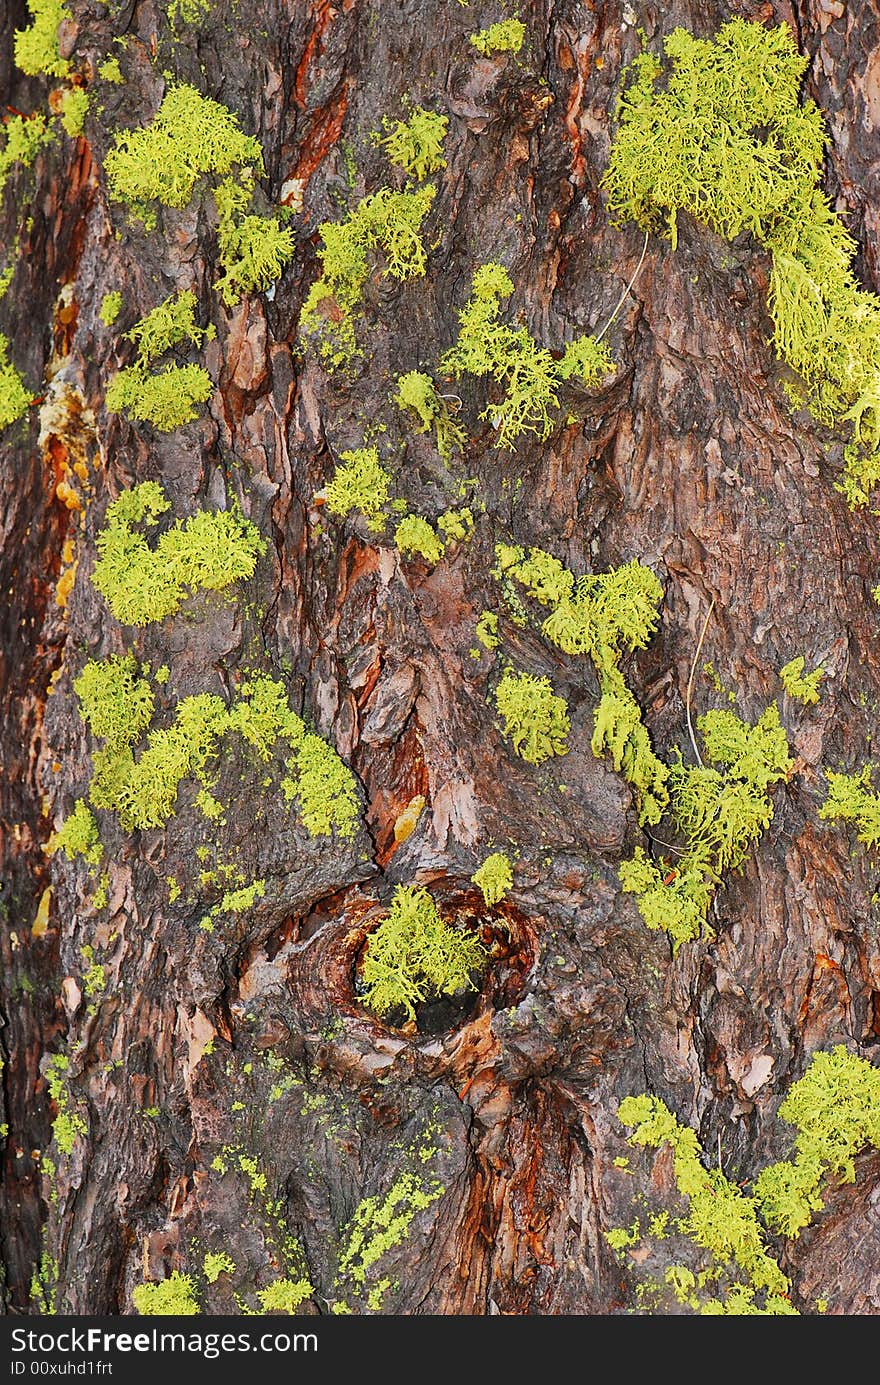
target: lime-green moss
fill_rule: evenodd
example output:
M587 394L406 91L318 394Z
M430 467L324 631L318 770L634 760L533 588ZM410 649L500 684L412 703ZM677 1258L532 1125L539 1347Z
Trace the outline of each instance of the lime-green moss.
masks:
M472 46L485 57L497 53L517 53L521 50L525 37L525 26L518 18L512 18L496 23L471 35L469 39Z
M69 1060L66 1055L56 1054L51 1057L47 1066L46 1075L49 1096L56 1106L56 1114L52 1124L53 1138L60 1153L70 1156L78 1138L87 1133L88 1127L85 1119L73 1109L67 1082L67 1076L69 1069Z
M123 656L114 655L106 660L90 660L72 685L80 703L81 714L95 736L105 741L108 751L118 751L135 742L150 724L154 711L154 697L149 683L138 675L138 664L133 654Z
M499 403L490 403L480 416L491 420L497 431L497 446L512 448L520 436L530 433L543 440L549 435L559 403L558 392L560 382L580 373L582 367L591 373L582 382L590 386L601 380L600 362L612 363L604 348L590 337L579 338L558 363L546 348L539 346L525 327L513 327L500 320L502 301L513 292L513 284L506 270L495 262L482 265L474 274L471 297L460 313L458 341L441 357L440 370L457 377L463 374L491 377L504 391Z
M105 402L109 412L125 411L134 420L151 423L159 432L170 432L198 418L198 406L210 399L214 386L206 369L195 364L183 366L169 365L158 373L148 374L138 367L131 367L120 370L107 388Z
M98 75L102 80L114 85L119 85L123 84L125 79L120 66L118 59L112 57L106 59L99 64L97 69Z
M674 1176L679 1193L689 1200L689 1212L678 1224L681 1232L710 1255L718 1276L732 1274L736 1282L744 1274L753 1306L745 1311L737 1282L731 1286L739 1301L739 1311L783 1313L795 1313L788 1301L789 1282L767 1250L755 1203L718 1168L706 1169L696 1133L680 1123L660 1099L647 1095L626 1098L618 1107L618 1119L632 1130L630 1144L658 1149L667 1144L672 1150ZM720 1299L704 1310L713 1313L728 1311ZM764 1306L754 1307L754 1295L759 1295Z
M115 322L123 306L123 297L121 291L111 291L102 298L99 314L100 320L109 327Z
M31 116L9 115L0 126L0 196L13 167L17 165L30 167L41 149L55 138L44 116L37 113Z
M856 776L828 771L826 775L829 786L829 794L819 809L819 817L828 820L842 820L856 824L858 839L870 848L880 845L880 797L872 791L870 766L865 766Z
M486 905L490 907L499 902L508 894L513 884L513 875L510 859L505 852L496 852L489 855L470 879L481 889Z
M406 557L420 556L431 565L439 562L445 550L445 545L429 522L419 515L407 515L396 526L394 540L396 547Z
M56 77L63 77L70 71L70 63L59 56L58 30L62 20L71 19L71 13L63 0L28 0L28 9L32 18L31 26L14 32L14 56L16 65L28 76L46 75Z
M780 676L784 689L789 695L805 705L817 704L820 698L819 684L824 675L824 670L820 667L808 674L804 673L805 665L804 656L797 656L780 669Z
M265 543L256 527L236 509L224 511L199 511L184 521L179 520L163 532L153 548L134 526L152 527L171 507L159 483L146 481L124 493L107 508L105 526L95 540L99 556L91 581L106 599L114 616L124 624L143 625L174 615L188 595L199 590L220 591L253 575L258 557L265 552Z
M824 1204L818 1189L829 1178L845 1184L856 1181L855 1157L867 1147L880 1148L880 1069L840 1045L829 1052L814 1053L803 1077L791 1087L777 1114L797 1129L794 1158L765 1168L755 1182L754 1194L765 1222L774 1230L786 1236L797 1236Z
M171 86L152 121L143 128L120 132L105 159L105 169L111 198L127 203L137 215L150 217L149 204L156 201L168 207L183 208L191 201L197 180L205 173L225 177L236 167L253 166L260 174L264 171L262 151L258 141L244 134L235 115L221 104L202 95L194 86L183 83Z
M370 270L370 254L375 251L384 252L384 273L402 281L425 274L427 255L419 232L437 191L430 183L418 189L397 192L385 187L361 201L344 222L326 222L319 227L323 245L319 253L322 263L322 276L313 284L304 303L300 321L300 333L319 342L320 356L332 368L350 364L357 350L353 320Z
M332 481L325 487L324 494L326 507L330 513L344 517L354 510L360 510L369 520L377 517L386 503L391 482L391 475L381 464L377 448L371 447L345 451L340 454L341 465L337 467Z
M253 193L252 180L228 178L214 189L219 221L218 235L221 265L224 272L214 285L227 306L233 306L246 293L263 292L279 279L295 251L295 239L291 228L282 226L280 216L262 216L249 211Z
M232 1274L235 1270L236 1266L230 1255L225 1252L207 1252L204 1257L203 1264L203 1270L208 1284L214 1284L222 1273Z
M672 868L660 867L638 847L632 858L621 865L619 874L623 890L637 894L640 911L648 927L668 932L675 948L706 933L711 936L707 918L713 895L725 871L739 869L774 816L769 788L786 779L791 767L787 740L775 702L752 727L727 710L712 710L697 720L709 765L685 766L679 758L670 769L668 780L675 823L688 845Z
M410 177L420 182L429 175L446 167L446 160L443 154L443 144L448 128L448 117L416 106L408 119L392 122L386 118L382 123L388 133L381 141L391 163L400 168Z
M514 751L529 763L538 764L555 755L565 755L568 751L567 737L570 730L570 722L564 698L553 693L549 678L507 671L495 690L495 700L498 711L504 722L504 734L512 740Z
M91 865L98 865L103 855L103 846L100 840L97 823L84 799L80 799L62 825L50 838L46 850L51 854L61 850L70 862L80 856Z
M0 430L16 421L26 413L31 401L31 393L27 390L22 376L8 358L8 339L0 332Z
M265 1289L259 1290L257 1296L264 1313L278 1313L293 1314L304 1300L314 1292L313 1287L308 1279L293 1280L287 1277L275 1281Z
M423 888L398 885L386 917L368 939L363 959L362 976L364 1005L382 1017L402 1008L410 1019L415 1018L415 1005L434 995L448 995L474 988L472 973L483 970L486 960L485 950L475 936L452 928L442 918L430 894Z
M435 1178L404 1171L396 1179L386 1194L364 1198L357 1208L346 1230L339 1260L339 1282L349 1281L358 1293L365 1292L369 1274L380 1260L406 1238L416 1213L430 1206L442 1196L443 1188Z
M156 1284L145 1282L132 1289L132 1302L138 1313L144 1316L190 1316L200 1314L200 1309L193 1280L190 1275L175 1270L170 1277Z
M61 100L61 123L66 133L72 138L79 137L83 132L85 118L89 108L90 100L89 95L83 87L70 87L63 92Z
M416 431L420 433L435 431L438 454L445 460L449 460L455 448L463 449L467 439L465 432L452 418L445 400L439 395L431 378L426 374L416 371L411 371L400 377L395 401L402 410L409 410L417 416L421 425Z
M856 244L821 189L826 131L821 112L811 100L800 101L800 86L810 58L798 54L789 27L769 28L737 18L719 29L713 40L701 40L678 28L663 41L669 67L645 52L632 64L633 80L618 103L618 127L605 180L611 216L619 222L634 220L647 231L668 235L675 246L677 211L685 210L727 238L749 229L773 254L769 298L776 351L801 378L791 394L823 423L850 422L853 431L842 488L853 506L866 503L880 475L880 298L859 288L851 267Z

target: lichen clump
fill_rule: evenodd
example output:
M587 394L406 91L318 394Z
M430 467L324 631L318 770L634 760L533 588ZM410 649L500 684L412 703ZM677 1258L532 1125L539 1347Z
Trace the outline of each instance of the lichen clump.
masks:
M443 144L448 128L448 117L416 106L407 120L390 121L386 118L383 126L388 132L381 140L391 163L400 168L411 178L419 181L447 166L443 152Z
M329 513L345 518L352 510L358 510L371 520L380 515L387 500L391 481L390 473L381 465L377 448L371 447L344 451L340 453L340 462L331 481L324 489L324 500Z
M812 705L818 703L820 697L819 684L824 676L824 670L820 667L808 674L805 673L805 656L797 656L780 669L780 678L786 693L804 705Z
M196 418L199 405L207 401L213 391L212 380L204 368L193 363L185 365L172 364L157 372L149 373L149 367L164 354L181 345L200 346L211 330L198 327L195 318L197 300L193 291L185 291L169 297L136 323L126 335L138 348L135 364L119 371L107 387L105 401L108 412L125 411L130 417L151 423L160 431L170 431Z
M466 441L466 433L452 418L447 402L438 392L430 376L418 371L411 371L400 377L395 401L401 410L408 410L419 419L420 426L415 430L419 433L435 432L437 450L442 459L449 460L455 448L462 449Z
M555 755L565 755L568 751L567 737L570 731L570 721L565 699L553 693L549 678L507 671L495 690L495 700L498 712L504 723L504 734L511 740L515 752L529 763L536 765Z
M14 56L16 65L28 76L46 75L56 77L63 77L69 72L70 63L59 55L58 30L62 20L71 19L71 13L64 0L28 0L28 8L32 18L32 25L22 30L16 30L14 37Z
M424 275L428 256L419 232L436 194L435 186L428 184L417 189L398 192L385 187L362 200L343 222L324 222L319 229L323 243L319 253L323 271L306 296L300 320L300 333L317 341L321 358L333 369L350 363L357 349L353 320L369 273L372 253L381 251L384 257L383 273L401 281Z
M265 543L256 527L236 509L224 511L199 511L184 521L179 520L163 532L152 548L140 529L154 527L171 506L160 484L146 481L119 496L107 509L105 525L95 540L99 557L92 575L92 583L107 601L114 616L124 624L143 625L174 615L188 595L199 590L220 592L234 583L252 577L259 556L265 552Z
M263 157L259 141L243 133L236 116L223 105L202 95L196 88L183 82L169 87L152 121L144 127L118 133L104 163L111 198L125 203L148 224L155 223L148 204L154 202L180 210L191 201L197 180L205 173L225 177L236 167L252 165L263 172Z
M401 1010L412 1021L415 1017L415 1005L435 996L451 995L474 988L473 976L485 967L486 953L478 937L453 928L444 921L428 891L419 887L398 885L386 917L369 938L364 953L361 976L364 1004L382 1018Z
M0 195L13 168L17 165L30 168L41 148L52 141L53 135L44 116L38 112L30 116L8 115L0 126L0 188Z
M12 362L8 358L8 339L0 332L0 429L16 421L26 413L31 401L31 393L27 390L23 378Z
M506 852L494 852L487 857L471 878L481 891L486 905L491 907L501 901L509 892L513 885L513 874L510 860Z
M474 33L468 38L471 44L482 56L489 56L496 53L516 53L521 50L526 32L524 23L516 18L511 18L496 23L483 30Z
M84 800L80 799L60 828L52 834L46 848L48 855L62 850L68 861L72 861L80 857L92 865L97 865L101 860L103 853L97 822Z
M194 1282L191 1276L175 1270L168 1278L158 1283L145 1282L134 1287L132 1291L132 1302L138 1313L144 1316L190 1316L199 1314L200 1310Z
M496 446L512 448L521 435L533 434L543 441L549 435L559 403L558 390L561 382L577 377L586 388L596 387L614 367L606 346L595 339L582 337L570 344L560 362L545 348L539 345L525 327L515 327L501 320L502 303L513 291L513 283L507 271L498 263L488 262L474 273L471 296L459 314L459 331L456 343L440 358L440 370L455 377L467 374L492 379L500 389L502 398L489 404L479 417L490 419L497 430Z
M679 27L663 41L669 65L644 52L632 63L632 81L618 101L618 126L605 179L610 214L618 223L633 220L647 231L668 236L676 245L678 212L683 209L728 239L748 229L773 255L769 299L776 351L800 379L790 390L796 403L806 403L819 422L852 424L842 489L853 506L864 505L880 477L880 298L859 288L851 266L857 246L821 188L826 132L822 114L812 100L800 100L800 86L810 58L799 54L787 25L770 28L736 18L720 28L713 40L698 39Z
M827 771L826 776L829 786L829 792L818 813L819 817L826 820L840 820L852 823L856 826L858 839L871 849L880 845L880 797L872 789L871 767L867 764L855 775Z

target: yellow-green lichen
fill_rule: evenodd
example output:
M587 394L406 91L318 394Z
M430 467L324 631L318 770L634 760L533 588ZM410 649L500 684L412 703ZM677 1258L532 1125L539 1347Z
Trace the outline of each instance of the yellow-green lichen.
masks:
M829 787L829 792L817 815L824 820L840 820L853 823L856 827L858 839L870 848L880 845L880 797L872 791L871 766L864 766L858 774L852 775L827 771L826 776Z
M103 850L96 821L83 798L76 802L73 810L57 831L52 834L46 847L47 853L52 854L61 850L70 862L81 856L88 864L96 865L101 861Z
M397 885L386 917L367 941L361 971L364 1004L382 1018L401 1010L410 1019L415 1019L415 1006L429 998L474 989L473 975L484 968L486 960L485 950L474 935L453 928L445 922L427 890L418 887Z
M64 77L68 72L71 64L59 55L58 30L62 21L71 19L71 13L64 0L28 0L28 7L32 20L30 26L22 30L16 30L14 36L14 59L17 66L28 76L46 75L56 77Z
M466 442L466 433L452 418L447 402L438 392L430 376L418 371L410 371L399 378L395 401L400 409L408 410L421 421L416 431L424 434L434 429L438 454L445 460L449 460L455 448L462 449Z
M384 257L384 274L402 281L425 274L427 254L419 232L436 194L435 186L428 184L418 189L397 192L385 187L363 199L343 222L325 222L320 226L322 273L306 296L300 320L300 333L318 343L320 356L332 369L350 363L357 350L354 319L370 271L371 253L381 251Z
M113 85L120 85L124 83L125 79L118 60L115 56L106 59L99 64L97 69L98 75L102 80Z
M149 528L156 525L171 506L158 482L145 482L121 494L107 509L104 527L95 539L99 557L91 577L94 585L106 599L114 615L122 624L143 625L174 615L188 595L199 590L220 591L253 575L259 555L265 552L265 543L255 526L236 509L224 511L199 511L184 521L179 520L163 532L153 548L135 526Z
M127 203L134 212L149 222L155 219L149 204L155 201L172 208L183 208L191 201L197 180L204 174L227 176L236 167L252 166L263 173L263 153L257 140L244 134L235 115L221 104L206 97L188 83L171 85L152 121L143 128L119 132L105 159L105 169L111 198Z
M571 344L561 361L556 361L549 351L537 343L525 327L514 327L501 320L502 303L513 291L513 283L505 268L491 261L481 266L474 274L471 297L459 314L458 341L440 358L440 370L456 377L466 374L490 378L501 388L501 400L490 402L480 416L490 420L497 431L496 446L513 448L519 436L533 434L543 441L551 432L559 402L559 382L579 376L582 368L590 373L582 378L584 386L594 387L613 366L605 347L586 337L578 339L580 344Z
M880 477L880 298L860 288L851 265L858 247L822 188L826 128L821 112L812 100L800 100L801 84L810 59L798 53L790 28L734 19L720 28L713 39L698 39L679 27L663 40L668 65L644 52L631 64L632 79L618 102L618 126L605 179L611 217L621 223L632 219L647 231L667 235L676 246L678 210L684 210L729 239L748 229L772 254L769 301L777 353L800 378L788 391L796 404L806 403L819 422L851 424L846 470L839 486L853 506L864 505Z
M204 1255L203 1264L203 1270L206 1279L209 1284L215 1283L221 1274L233 1274L237 1266L229 1254L222 1252L208 1252Z
M482 56L489 56L498 53L517 53L521 50L525 37L525 25L517 18L510 18L496 23L469 36L469 42Z
M530 764L539 764L554 755L565 755L568 751L567 739L570 729L570 722L565 699L553 693L549 678L506 671L495 690L495 704L504 724L504 734L511 740L515 752Z
M481 891L486 905L490 907L499 902L508 894L513 884L513 875L510 859L505 852L494 852L487 857L471 878Z
M51 1056L46 1068L46 1077L49 1094L56 1107L56 1114L52 1123L53 1138L60 1154L70 1155L78 1138L88 1132L88 1126L84 1118L73 1108L68 1086L69 1059L64 1053Z
M280 215L263 216L250 210L253 194L253 181L247 178L227 178L214 190L219 219L218 236L222 274L214 285L227 307L232 306L246 293L263 292L279 279L285 267L294 256L295 242L292 230L282 225Z
M0 428L4 428L26 414L31 401L31 392L27 390L22 376L13 364L8 358L8 339L0 332Z
M329 513L345 517L353 510L358 510L371 520L380 515L387 501L391 480L389 472L381 465L377 448L371 447L344 451L340 455L340 464L336 469L333 479L324 489L324 500Z
M120 291L114 290L103 296L99 311L99 319L107 326L111 326L116 320L123 306L123 297Z
M83 132L85 118L89 108L90 100L89 95L83 87L71 87L64 90L61 100L61 123L66 133L73 138L79 137Z
M53 134L44 116L38 112L30 116L8 114L0 127L0 195L14 167L30 167L41 149L53 140Z
M309 1279L294 1280L290 1278L281 1278L258 1292L257 1296L264 1313L276 1313L293 1314L297 1309L314 1291Z
M420 516L410 514L400 520L395 529L394 542L399 551L406 557L420 557L430 564L439 562L445 550L445 545L429 522Z
M175 1270L168 1278L158 1283L145 1282L134 1287L132 1291L132 1303L139 1314L145 1316L190 1316L200 1314L200 1309L192 1276Z
M824 670L820 667L805 675L805 656L797 656L780 669L780 678L786 692L804 705L811 705L819 702L819 684L824 676Z
M387 117L383 122L384 129L388 132L381 140L391 163L403 170L407 176L419 181L447 166L443 152L443 144L448 128L448 117L416 106L407 120L390 121Z

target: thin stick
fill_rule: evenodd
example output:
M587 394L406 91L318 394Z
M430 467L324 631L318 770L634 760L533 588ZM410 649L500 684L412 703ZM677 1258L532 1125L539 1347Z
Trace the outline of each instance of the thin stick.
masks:
M695 671L707 630L708 624L714 608L715 600L713 595L705 618L693 658L688 681L686 695L686 719L691 742L697 762L702 768L703 764L695 738L691 716L691 701Z
M600 341L610 328L634 285L643 265L648 245L649 233L646 231L643 248L635 272L623 292L614 310L602 330L596 337L596 341Z

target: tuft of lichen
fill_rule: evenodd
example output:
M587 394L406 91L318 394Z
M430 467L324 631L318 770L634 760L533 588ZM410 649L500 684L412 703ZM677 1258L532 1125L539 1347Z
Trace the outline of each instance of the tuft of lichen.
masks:
M97 534L96 545L99 557L92 574L92 583L104 597L115 617L123 624L144 625L175 614L187 596L198 590L222 591L234 583L251 577L266 546L256 527L235 508L227 511L200 511L164 530L152 548L140 529L154 527L171 506L158 482L145 482L124 493L108 506L104 528Z
M138 345L135 365L120 370L107 387L105 402L108 412L126 411L130 417L151 423L160 431L170 431L196 418L199 404L206 402L213 392L213 385L207 371L193 363L183 366L172 364L157 372L149 373L149 367L164 354L181 345L200 346L213 330L199 327L195 319L197 300L192 290L171 296L135 323L125 337Z
M99 319L107 326L111 326L117 319L123 305L122 292L114 290L103 296L99 312Z
M419 232L437 191L431 183L415 190L397 192L385 187L362 200L343 222L325 222L320 226L322 273L307 295L300 319L300 334L317 342L320 356L331 369L350 364L357 349L353 322L370 269L372 253L381 252L384 258L383 274L404 281L424 274L428 256Z
M62 20L71 19L71 13L64 0L28 0L28 8L33 22L26 29L14 31L14 57L16 65L28 76L46 75L56 77L64 77L70 70L70 63L59 55L58 30Z
M568 751L567 737L570 730L570 722L565 699L553 693L549 678L507 671L495 690L495 700L498 711L504 723L504 734L511 740L515 752L528 762L536 765L555 755L565 755Z
M509 18L470 35L469 41L474 48L485 57L497 53L516 53L521 50L525 37L525 25L517 18Z
M427 520L417 515L406 515L396 526L394 540L396 546L403 555L411 558L417 556L432 564L439 562L445 550L445 545Z
M180 82L169 87L153 119L143 128L118 132L105 160L105 171L111 198L125 203L142 219L152 220L149 204L156 201L167 207L183 208L191 201L197 180L203 175L227 176L235 168L252 166L261 174L264 170L262 151L258 140L244 134L236 116L222 104L202 95L194 86Z
M81 857L90 865L98 865L103 855L103 846L100 840L97 822L84 800L80 798L62 825L50 838L46 848L48 855L62 850L69 862Z
M728 239L748 230L772 252L769 304L777 353L800 378L789 392L797 404L805 403L819 422L852 426L841 489L854 507L866 504L880 477L880 298L860 288L852 268L857 245L822 188L826 127L820 110L811 99L801 100L800 88L810 58L798 54L789 26L770 27L737 18L722 26L712 39L698 39L680 27L663 39L667 63L644 51L631 66L632 79L617 103L617 130L604 180L610 215L619 223L633 220L647 232L665 235L676 245L678 212L684 210Z
M819 702L819 684L824 676L824 670L820 667L805 675L805 658L801 655L793 659L780 669L780 678L786 692L804 705L811 705Z
M190 1275L175 1270L168 1278L158 1283L145 1282L134 1287L132 1291L132 1303L139 1314L145 1316L190 1316L199 1314L200 1310L193 1279Z
M443 142L447 133L449 122L447 116L416 106L407 120L390 121L387 116L383 123L387 133L381 140L391 163L403 170L407 176L419 181L445 167L446 160L443 154Z
M510 859L505 852L494 852L487 857L471 878L481 891L486 905L490 907L501 901L509 892L513 884L513 875Z
M55 138L44 116L38 112L30 116L8 115L0 126L0 195L14 166L30 167L41 149Z
M340 465L336 469L333 479L324 489L324 500L329 513L345 518L352 510L358 510L371 520L380 515L387 500L391 481L390 473L381 465L377 448L371 447L344 451L340 455Z
M14 365L8 358L8 339L0 332L0 428L4 428L26 414L31 401L31 393L27 390L23 378Z
M382 1018L401 1009L409 1019L414 1019L416 1005L434 996L449 995L474 988L473 974L482 970L486 961L485 949L475 936L453 928L444 921L428 891L420 887L399 885L395 890L387 915L368 939L363 958L361 977L364 1004Z
M83 87L70 87L64 91L61 101L61 123L66 133L73 138L80 136L83 131L85 118L89 108L90 100L89 95Z

